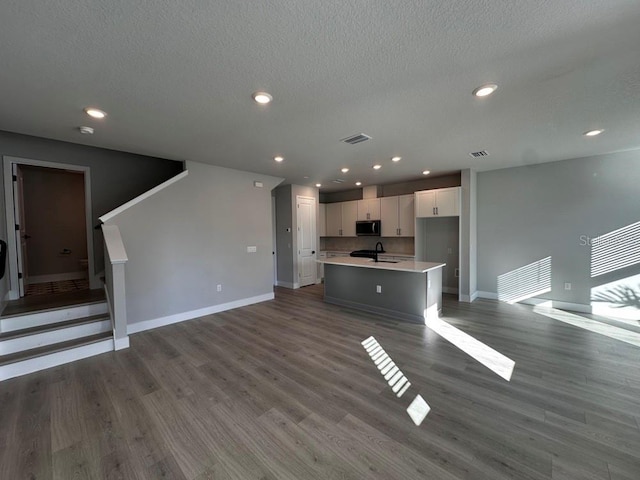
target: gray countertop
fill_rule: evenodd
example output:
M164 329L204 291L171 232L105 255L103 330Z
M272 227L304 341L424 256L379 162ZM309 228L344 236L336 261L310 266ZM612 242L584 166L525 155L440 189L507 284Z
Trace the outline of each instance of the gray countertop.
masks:
M317 260L318 263L345 266L367 268L383 270L388 270L403 271L417 273L424 273L436 269L444 267L445 263L410 261L400 261L396 263L376 262L369 258L353 257L335 257L324 260Z

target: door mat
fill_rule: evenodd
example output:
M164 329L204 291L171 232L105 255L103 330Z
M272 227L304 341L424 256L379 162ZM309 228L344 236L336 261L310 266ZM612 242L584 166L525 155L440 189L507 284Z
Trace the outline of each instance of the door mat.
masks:
M89 281L86 279L79 279L75 280L69 280L31 284L26 286L25 296L41 295L63 293L90 289L89 288Z

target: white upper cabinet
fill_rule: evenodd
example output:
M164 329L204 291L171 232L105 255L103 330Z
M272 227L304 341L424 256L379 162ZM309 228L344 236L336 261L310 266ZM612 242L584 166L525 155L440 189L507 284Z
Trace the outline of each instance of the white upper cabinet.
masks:
M354 237L356 236L356 224L358 213L358 201L349 201L347 202L342 202L342 231L341 236Z
M340 236L342 228L342 203L330 203L326 205L326 236L333 237Z
M318 225L318 235L321 237L327 236L326 231L326 204L319 204Z
M460 216L460 187L452 187L450 188L438 189L415 192L415 209L416 217L435 217Z
M398 222L399 236L406 237L413 237L415 230L415 199L414 195L411 194L407 195L398 196L398 202L399 220Z
M357 219L357 201L351 201L347 202L342 202L326 204L326 236L331 237L336 237L341 236L352 237L356 237L355 223Z
M401 195L403 196L383 197L381 200L381 235L384 237L413 237L415 220L414 209L414 195Z
M357 201L357 220L381 220L381 199L377 198L373 198L371 199L365 199Z

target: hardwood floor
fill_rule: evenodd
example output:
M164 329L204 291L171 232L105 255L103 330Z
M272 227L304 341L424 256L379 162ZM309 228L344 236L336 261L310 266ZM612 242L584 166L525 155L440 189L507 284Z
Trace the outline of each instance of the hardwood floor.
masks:
M133 335L130 348L0 383L0 479L293 479L558 479L638 480L640 473L640 349L533 313L531 307L482 301L462 305L447 297L443 319L516 361L511 382L505 381L426 327L323 304L321 285L293 291L276 288L276 300ZM413 384L398 400L360 343L372 334ZM415 426L405 409L418 392L432 408L422 425Z

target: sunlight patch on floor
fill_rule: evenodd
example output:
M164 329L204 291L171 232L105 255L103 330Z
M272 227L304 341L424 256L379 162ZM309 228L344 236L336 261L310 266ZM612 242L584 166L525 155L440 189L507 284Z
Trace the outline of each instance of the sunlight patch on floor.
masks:
M497 351L457 328L425 310L425 325L439 335L476 360L507 381L511 379L515 365L514 361Z
M594 320L586 318L576 314L557 309L552 307L551 301L534 306L533 311L537 313L567 324L571 325L617 340L636 346L640 347L640 334L631 331Z
M401 398L411 385L406 377L389 356L374 337L371 336L361 342L361 343L397 397ZM414 399L407 409L407 412L417 426L421 424L430 410L429 406L423 398L418 394Z

